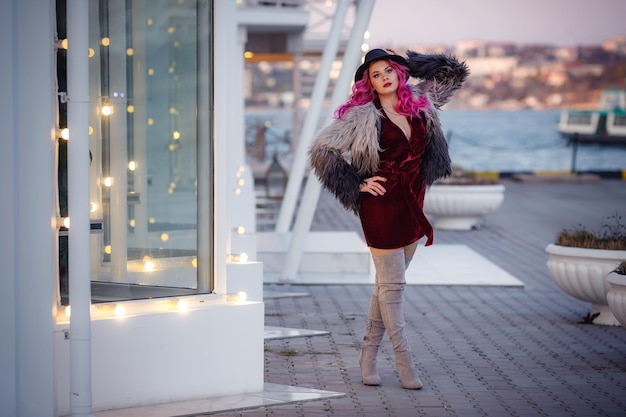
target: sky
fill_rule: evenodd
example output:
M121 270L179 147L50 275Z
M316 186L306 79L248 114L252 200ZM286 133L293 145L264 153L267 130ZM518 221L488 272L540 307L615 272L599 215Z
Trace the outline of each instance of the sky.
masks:
M371 36L368 42L371 48L401 46L409 44L433 45L438 44L452 45L459 40L476 40L494 42L510 42L518 44L549 44L559 46L598 45L603 41L618 35L626 36L626 0L422 0L376 0L369 27Z

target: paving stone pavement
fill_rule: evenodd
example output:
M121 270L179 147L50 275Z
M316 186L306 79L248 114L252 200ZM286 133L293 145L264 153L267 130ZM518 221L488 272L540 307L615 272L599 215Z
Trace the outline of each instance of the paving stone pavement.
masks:
M416 366L425 385L421 391L402 390L393 367L393 353L389 341L385 340L377 363L383 381L380 387L363 386L357 361L372 285L271 285L271 291L304 292L309 296L268 299L265 304L267 325L330 331L328 336L270 340L265 342L265 378L267 382L341 392L346 394L343 398L315 401L218 414L222 416L395 416L462 417L485 416L550 416L626 416L626 328L579 324L591 305L567 295L556 286L547 272L545 248L560 230L583 224L591 228L599 228L606 218L617 213L626 216L626 181L605 179L595 184L561 184L527 183L505 180L506 192L503 207L483 220L477 229L464 232L435 231L435 243L463 243L525 283L524 288L461 286L408 286L406 290L406 311L407 331ZM312 230L359 230L358 218L344 211L326 194L322 194Z

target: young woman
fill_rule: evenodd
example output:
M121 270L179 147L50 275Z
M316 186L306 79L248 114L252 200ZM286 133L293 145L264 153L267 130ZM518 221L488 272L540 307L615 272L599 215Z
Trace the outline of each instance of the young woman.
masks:
M337 109L333 122L319 133L310 151L311 166L322 183L345 207L359 215L366 241L370 249L376 270L376 279L368 311L368 319L359 360L364 385L380 385L381 381L376 369L376 356L385 331L389 335L395 354L396 367L402 386L407 389L420 389L423 385L414 368L410 349L404 329L403 296L406 270L416 249L418 240L426 236L426 246L433 244L433 229L422 211L426 187L438 179L450 175L451 166L447 145L437 113L470 74L466 65L447 55L423 55L408 50L406 58L382 49L373 49L366 54L363 64L356 70L354 86L349 100ZM416 85L408 84L409 75L420 80Z

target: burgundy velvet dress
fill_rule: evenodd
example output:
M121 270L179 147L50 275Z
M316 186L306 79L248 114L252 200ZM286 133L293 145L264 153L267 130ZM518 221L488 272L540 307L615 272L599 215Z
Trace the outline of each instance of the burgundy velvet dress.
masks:
M376 174L388 180L382 183L387 192L381 196L374 196L368 193L361 193L361 198L359 214L367 245L379 249L393 249L400 248L415 242L425 235L428 239L426 245L431 245L433 236L433 229L423 213L425 185L420 176L422 159L426 146L426 129L422 117L414 117L409 120L411 127L411 134L408 140L400 127L386 117L381 117L380 143L381 147L379 170Z

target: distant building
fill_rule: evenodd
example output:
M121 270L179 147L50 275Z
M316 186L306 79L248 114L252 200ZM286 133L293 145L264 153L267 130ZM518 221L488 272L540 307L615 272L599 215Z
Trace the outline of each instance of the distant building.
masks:
M471 77L476 77L499 74L510 74L518 64L519 58L513 56L509 57L469 57L465 59L470 69L471 73Z

